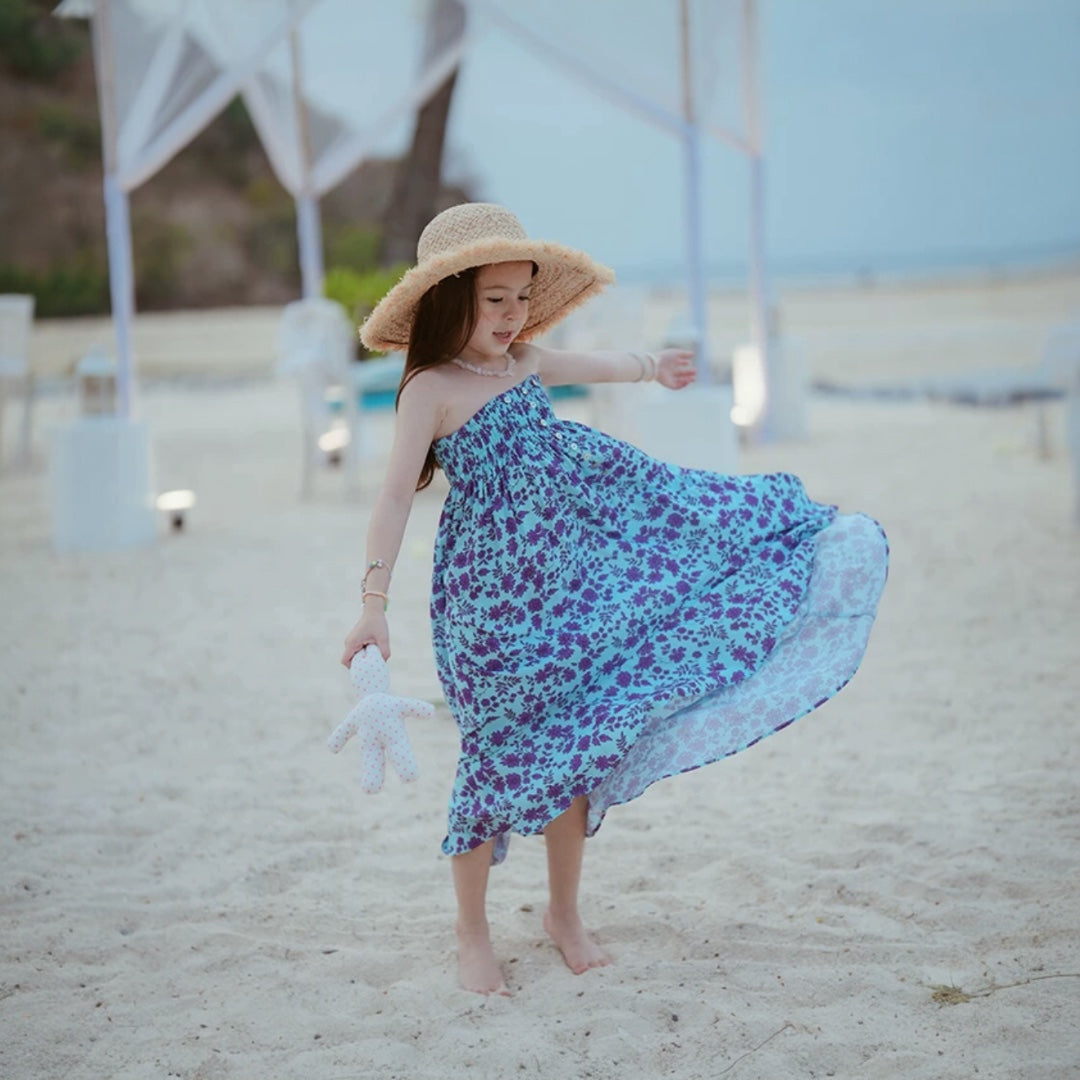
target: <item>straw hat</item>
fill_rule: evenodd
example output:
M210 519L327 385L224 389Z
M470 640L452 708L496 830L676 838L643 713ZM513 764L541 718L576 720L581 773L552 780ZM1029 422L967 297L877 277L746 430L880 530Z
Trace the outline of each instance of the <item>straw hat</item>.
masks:
M528 318L517 340L526 340L547 330L579 305L615 279L613 271L597 263L584 253L555 243L530 240L515 216L502 206L485 203L465 203L441 212L426 226L419 239L417 265L406 272L398 283L386 294L360 328L360 338L368 349L388 351L407 347L418 302L425 292L441 279L466 269L499 262L532 261L539 267L533 281Z

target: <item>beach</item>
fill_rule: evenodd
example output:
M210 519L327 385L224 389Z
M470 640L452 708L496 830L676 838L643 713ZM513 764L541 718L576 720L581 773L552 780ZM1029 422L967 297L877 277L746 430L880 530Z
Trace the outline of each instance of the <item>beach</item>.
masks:
M198 497L183 529L136 551L58 556L50 544L48 431L76 414L65 379L79 353L109 334L102 319L38 324L33 359L46 387L37 408L33 468L0 472L3 885L0 901L0 1076L14 1080L530 1077L782 1080L816 1077L1068 1079L1080 1075L1080 717L1080 549L1061 401L1043 405L1050 455L1039 454L1036 405L982 410L933 401L809 396L806 440L742 447L739 470L798 472L813 498L876 516L891 538L891 575L862 668L841 695L781 733L729 760L656 785L634 803L613 809L586 851L582 914L616 963L575 978L543 934L544 842L519 836L492 877L488 914L512 998L479 998L456 988L450 867L439 851L458 741L435 674L426 614L432 542L445 486L418 494L391 590L392 690L436 703L434 718L409 723L421 778L363 795L352 744L334 757L324 742L355 701L339 649L358 612L366 526L391 425L387 412L371 415L373 455L351 497L339 471L320 472L313 499L301 501L297 393L272 375L276 312L253 309L140 316L135 337L143 378L138 411L152 426L157 489L192 488ZM1034 368L1051 328L1080 314L1080 275L806 291L784 297L782 315L812 381L874 387L935 373ZM646 304L618 300L579 331L593 343L656 346L678 301L652 295ZM743 335L745 299L721 294L711 308L724 348ZM588 401L571 399L559 409L588 420Z

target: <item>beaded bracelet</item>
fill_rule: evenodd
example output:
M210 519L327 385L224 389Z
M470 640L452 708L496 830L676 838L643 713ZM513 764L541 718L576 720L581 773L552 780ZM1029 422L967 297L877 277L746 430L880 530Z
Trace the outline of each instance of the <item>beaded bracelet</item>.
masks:
M384 592L373 590L365 590L362 595L362 603L369 596L375 596L381 598L383 601L383 610L384 612L388 611L388 595Z
M385 569L388 575L387 586L392 576L392 572L389 564L380 558L376 558L369 563L362 579L361 586L362 590L366 587L367 578L374 569Z

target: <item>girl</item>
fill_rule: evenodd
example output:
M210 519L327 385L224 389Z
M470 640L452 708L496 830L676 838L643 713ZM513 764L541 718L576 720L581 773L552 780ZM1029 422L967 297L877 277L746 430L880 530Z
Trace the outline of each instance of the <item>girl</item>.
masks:
M702 766L747 747L830 698L848 681L861 658L887 571L887 544L876 522L810 501L793 475L727 476L669 466L595 430L554 417L543 385L654 379L680 390L695 378L691 354L670 348L655 356L613 352L574 354L525 344L614 279L612 273L577 250L529 240L511 212L489 204L464 204L436 216L419 239L417 264L380 303L360 330L369 349L407 349L393 448L369 527L362 617L346 638L343 664L368 643L391 655L386 610L392 572L414 496L441 466L450 484L435 543L431 612L436 668L462 739L443 850L452 857L461 984L481 994L508 993L491 944L485 910L489 868L505 858L511 832L546 836L550 896L544 926L574 973L611 963L578 916L578 892L585 837L596 832L608 807L634 798L655 780Z

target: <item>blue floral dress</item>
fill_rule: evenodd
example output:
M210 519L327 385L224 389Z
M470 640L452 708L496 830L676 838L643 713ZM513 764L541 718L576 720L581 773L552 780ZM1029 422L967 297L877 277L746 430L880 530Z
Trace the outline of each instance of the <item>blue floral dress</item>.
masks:
M491 399L461 427L433 444L450 484L435 544L431 613L437 670L462 739L443 852L458 855L494 837L494 861L504 859L511 833L537 834L578 796L589 796L588 833L595 832L609 806L631 800L656 780L705 765L748 747L829 699L851 678L863 654L887 572L888 544L877 522L811 501L793 475L728 476L671 466L589 427L558 419L536 374Z

